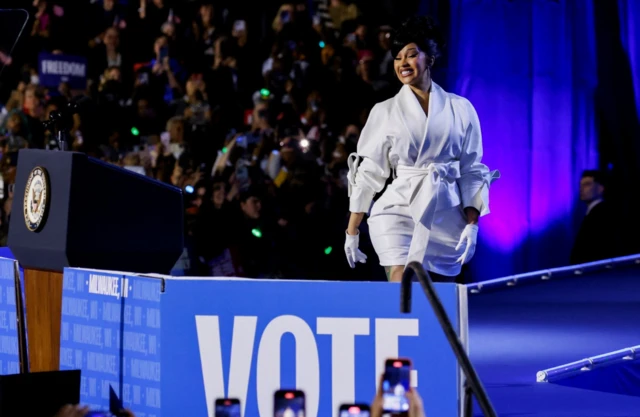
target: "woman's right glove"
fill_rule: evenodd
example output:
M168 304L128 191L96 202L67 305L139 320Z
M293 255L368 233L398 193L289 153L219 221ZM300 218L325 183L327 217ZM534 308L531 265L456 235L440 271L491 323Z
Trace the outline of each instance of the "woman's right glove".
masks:
M345 251L346 256L348 264L351 268L355 268L356 262L366 263L367 257L364 253L359 250L359 232L355 235L350 235L346 232Z

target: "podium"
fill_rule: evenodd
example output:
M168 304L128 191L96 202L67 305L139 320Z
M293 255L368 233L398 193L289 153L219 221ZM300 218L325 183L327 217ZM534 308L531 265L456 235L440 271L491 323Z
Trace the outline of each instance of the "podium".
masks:
M78 404L80 400L81 370L69 370L65 371L47 372L7 375L0 376L0 416L22 416L26 415L39 416L54 416L64 406L68 404Z
M458 416L463 397L462 380L456 358L430 305L420 291L420 283L414 283L411 313L400 313L400 284L384 282L354 282L196 277L147 276L123 272L65 268L63 299L103 305L110 310L109 319L82 316L75 311L64 311L62 317L61 370L80 369L87 386L105 387L118 380L116 388L125 406L140 416L214 416L215 399L227 396L240 399L245 416L266 416L273 413L272 394L278 389L301 389L305 391L308 416L334 416L341 404L366 402L373 398L387 358L407 357L412 359L412 384L424 399L426 416ZM458 335L464 342L468 341L466 286L438 282L435 286L439 298ZM128 283L130 296L118 299L91 291L91 274ZM119 341L108 345L83 343L65 335L64 330L86 325ZM106 391L85 389L81 394L81 403L108 407ZM94 359L77 366L76 355Z
M25 149L19 152L8 240L8 245L23 268L30 370L35 372L59 370L60 325L62 306L63 269L69 267L111 270L124 270L139 273L168 273L183 251L183 197L180 189L103 162L80 153Z

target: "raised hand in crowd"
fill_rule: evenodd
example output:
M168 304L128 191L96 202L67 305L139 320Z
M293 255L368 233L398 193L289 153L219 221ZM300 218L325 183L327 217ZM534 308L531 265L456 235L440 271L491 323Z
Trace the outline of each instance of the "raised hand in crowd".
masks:
M66 405L59 410L55 417L82 417L86 416L89 412L89 408L85 406L75 405Z
M89 407L78 405L64 405L58 412L54 417L85 417L91 413ZM117 417L135 417L134 413L131 410L123 409L118 413Z
M410 388L405 394L409 402L409 406L408 417L426 417L423 404L422 399L416 389ZM377 393L372 402L370 408L370 413L371 417L381 417L384 413L382 388L384 376L381 376L379 381Z

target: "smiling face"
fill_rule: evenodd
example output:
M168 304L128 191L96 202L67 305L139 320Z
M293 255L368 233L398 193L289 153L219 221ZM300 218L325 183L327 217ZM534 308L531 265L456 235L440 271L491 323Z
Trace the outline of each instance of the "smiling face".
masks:
M397 55L394 60L394 67L397 77L403 84L417 86L421 85L425 81L425 77L428 70L429 58L415 43L408 43Z

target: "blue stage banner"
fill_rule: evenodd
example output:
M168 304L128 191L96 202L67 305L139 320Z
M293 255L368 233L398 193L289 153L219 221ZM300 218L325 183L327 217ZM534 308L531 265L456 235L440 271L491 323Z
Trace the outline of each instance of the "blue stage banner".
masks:
M412 379L424 399L427 415L457 416L459 408L459 378L457 362L433 313L417 284L413 294L413 313L400 314L400 286L396 284L195 278L153 278L98 271L66 269L64 278L61 369L83 369L82 401L96 409L105 409L108 404L108 389L111 384L138 417L161 416L213 416L215 398L232 397L240 399L244 416L272 417L273 411L272 395L278 388L299 388L306 392L307 417L334 416L341 403L371 402L386 358L407 357L413 361L414 370ZM466 341L466 309L459 315L459 297L464 297L455 284L437 284L438 293L451 319Z
M39 56L39 76L40 84L47 87L57 87L60 83L65 82L69 84L72 89L82 90L86 88L87 76L87 61L84 57L56 54L41 53Z
M60 360L60 370L82 369L81 402L95 410L109 410L109 387L112 386L123 402L124 406L135 410L138 417L160 416L160 296L162 280L132 276L112 272L66 268L64 272Z
M412 314L400 314L400 285L386 283L253 280L179 279L166 279L166 289L162 296L163 416L214 416L213 404L216 398L231 397L240 399L244 416L273 416L273 394L279 388L298 388L306 391L306 417L335 416L341 403L371 402L386 359L400 356L412 359L415 372L412 378L423 398L427 416L458 416L458 369L455 357L418 284L414 284ZM458 290L455 284L437 284L438 293L452 322L458 325Z
M0 375L20 374L19 350L16 308L15 277L18 272L17 261L4 258L0 258Z

